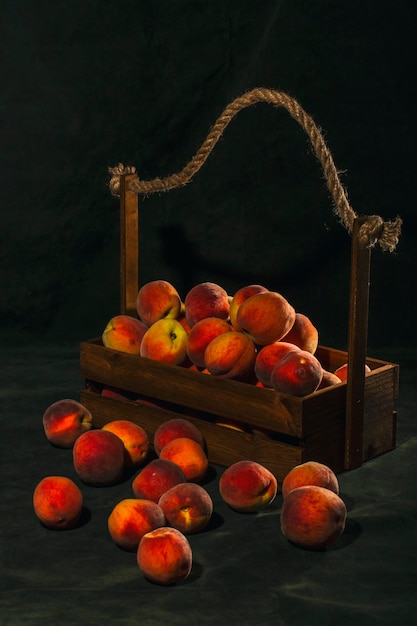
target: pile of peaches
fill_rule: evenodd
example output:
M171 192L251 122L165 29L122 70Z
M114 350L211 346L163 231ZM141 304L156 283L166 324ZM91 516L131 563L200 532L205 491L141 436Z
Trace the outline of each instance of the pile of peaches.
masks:
M138 292L136 302L137 317L130 315L117 315L110 319L102 334L103 345L108 348L184 367L218 377L238 380L297 396L304 396L318 389L346 380L347 365L334 372L325 371L315 355L318 344L318 330L306 315L296 311L284 296L261 285L253 284L241 288L231 297L220 285L210 282L199 283L190 289L183 301L174 286L166 280L154 280L143 285Z
M107 423L101 428L92 428L92 416L88 409L74 399L62 399L49 406L43 416L43 427L47 440L56 447L71 448L75 472L83 484L96 487L110 486L131 477L131 497L116 502L108 515L109 536L119 548L135 554L138 567L146 579L160 585L174 584L186 579L192 570L193 556L188 536L200 532L209 525L213 512L213 500L201 483L207 474L209 466L204 437L198 427L184 418L171 418L159 425L151 442L144 428L128 420L118 419ZM293 468L282 481L281 531L284 537L297 546L309 549L324 549L338 539L345 529L346 507L340 496L337 478L330 468L317 462L310 461ZM239 513L255 513L269 506L274 500L278 491L277 479L265 466L251 460L241 460L225 469L218 481L219 495L228 506ZM84 505L83 491L72 479L61 475L49 475L36 484L33 494L33 506L36 517L47 529L66 529L74 527L80 519Z

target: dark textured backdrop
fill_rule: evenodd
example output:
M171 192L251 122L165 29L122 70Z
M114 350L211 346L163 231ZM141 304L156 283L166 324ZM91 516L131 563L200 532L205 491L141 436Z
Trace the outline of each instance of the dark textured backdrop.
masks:
M415 24L413 3L366 0L348 2L293 0L258 2L246 0L150 2L52 1L6 1L2 3L1 174L1 256L0 315L2 340L72 343L100 334L107 320L118 311L118 206L107 190L107 167L120 162L136 165L142 178L168 175L182 168L198 148L221 111L233 98L258 85L283 90L296 98L322 128L356 212L404 218L403 234L395 254L373 252L369 343L375 347L409 344L417 312L414 284L416 217L414 203L415 155L415 117L407 110L412 104L416 65L413 36ZM302 131L285 111L260 104L237 115L203 169L186 188L146 199L141 203L140 282L162 277L172 281L182 293L199 280L215 280L231 291L249 282L260 282L287 295L296 307L310 315L321 330L321 342L343 348L346 341L350 238L334 215L322 174Z

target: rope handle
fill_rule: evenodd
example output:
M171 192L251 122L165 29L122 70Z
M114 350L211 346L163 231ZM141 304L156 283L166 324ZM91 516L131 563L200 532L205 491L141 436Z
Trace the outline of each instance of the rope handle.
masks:
M358 217L350 205L331 154L327 147L322 134L312 118L299 104L295 99L283 92L265 88L256 88L231 101L217 120L199 149L193 157L180 172L166 177L145 181L135 177L130 183L129 189L135 193L147 195L157 192L164 192L188 184L205 162L228 125L239 111L256 103L265 102L277 107L284 107L295 121L302 127L309 137L315 154L322 166L328 188L334 202L334 210L347 230L352 233L354 220ZM369 248L374 247L377 242L383 250L393 252L398 242L401 230L402 220L398 215L394 221L384 221L379 215L371 215L366 217L359 230L358 237L360 244ZM120 174L136 174L136 167L120 164L108 170L112 177L109 184L112 195L120 195Z

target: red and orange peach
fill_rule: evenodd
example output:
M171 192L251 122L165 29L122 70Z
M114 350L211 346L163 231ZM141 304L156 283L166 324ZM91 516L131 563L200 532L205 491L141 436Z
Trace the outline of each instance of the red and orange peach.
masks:
M272 387L271 378L272 370L281 358L289 352L300 350L296 345L282 340L279 340L264 346L257 352L254 370L258 381L268 387Z
M196 285L189 290L184 300L185 316L188 323L191 329L199 320L208 317L216 317L227 320L229 317L230 304L227 292L218 284L211 282L203 282Z
M207 346L205 352L205 365L210 374L223 378L230 378L242 380L247 379L253 372L256 356L256 350L253 341L246 334L234 331L230 331L221 334L212 340Z
M135 497L149 500L158 503L162 495L172 487L180 483L186 482L186 478L181 468L175 463L166 459L157 458L150 461L134 478L132 482L132 489Z
M300 397L313 393L318 387L321 381L323 373L322 366L316 357L309 352L301 350L289 352L281 358L273 369L271 375L271 384L274 389L279 392Z
M46 409L43 415L43 425L45 434L47 438L53 445L63 448L72 448L77 438L83 433L91 429L92 425L92 415L90 411L76 400L70 399L63 399L55 402Z
M121 419L117 419L106 423L101 429L111 432L119 437L122 441L124 445L125 459L125 468L135 468L141 465L146 460L149 450L150 444L148 435L143 427L129 420Z
M205 489L196 483L184 482L176 485L165 492L161 497L158 503L165 515L166 519L170 525L185 534L190 534L199 532L207 526L211 519L213 511L213 503L211 497Z
M282 339L284 341L295 344L300 348L313 354L317 351L319 337L317 328L314 325L309 317L304 314L296 312L294 324L290 330Z
M171 418L161 423L155 431L153 439L154 449L157 455L159 455L163 447L171 440L179 438L184 438L192 439L205 449L205 439L200 429L189 420L182 418Z
M282 483L282 495L284 499L288 494L292 490L299 487L309 485L314 485L329 489L338 495L339 493L339 486L337 477L330 467L320 462L311 460L295 466L286 474Z
M254 461L248 460L242 460L236 462L227 468L220 477L219 482L219 491L222 498L231 508L239 512L256 512L270 505L276 497L278 486L277 479L271 471L262 465Z
M238 309L243 301L256 294L265 292L270 291L262 285L256 284L251 284L243 287L237 290L234 294L230 302L230 322L236 330L241 330L237 323L237 313Z
M136 307L139 318L149 327L157 321L166 318L176 319L180 316L182 302L177 290L171 283L165 280L153 280L143 285L139 290L136 300Z
M105 486L117 483L121 478L123 474L125 455L125 450L123 442L118 436L111 432L101 429L94 429L84 433L78 437L73 447L73 460L75 471L84 483L96 486Z
M37 485L33 493L33 506L35 514L42 524L46 527L52 529L66 529L74 527L80 519L83 507L83 496L81 490L69 477L53 475L43 478Z
M299 547L318 550L323 549L331 545L340 537L344 530L346 521L347 513L346 507L343 501L337 494L330 490L316 485L307 485L291 490L283 502L280 520L282 534L292 543Z
M208 458L201 445L192 439L185 437L173 439L164 445L159 454L159 458L167 459L177 464L182 469L187 481L196 483L202 480L206 475L208 468Z
M207 317L197 321L190 330L188 337L187 353L189 358L193 364L201 368L205 368L205 351L208 345L213 339L221 334L232 331L232 327L226 320L216 317Z
M334 373L342 382L346 382L348 378L348 363L344 363L344 364L338 367L334 372ZM371 372L371 368L366 364L365 363L364 369L364 373L365 375L370 372Z
M147 533L158 528L166 525L166 520L161 507L156 503L145 499L127 498L118 502L112 510L108 518L108 527L109 533L114 542L121 548L128 551L137 551L141 538Z
M141 341L148 327L140 320L134 317L127 315L116 315L109 320L102 334L102 342L105 347L130 354L138 355L140 352Z
M192 550L189 542L185 535L173 527L162 527L145 534L140 541L137 553L137 561L139 568L145 577L150 581L156 584L165 585L171 585L185 580L191 572L193 559Z
M238 309L236 317L236 323L238 327L248 334L256 345L265 345L281 339L289 332L294 323L296 314L294 309L287 299L277 292L268 291L253 295L242 302Z
M188 337L187 332L178 320L170 318L163 318L151 325L143 336L140 348L140 356L167 363L173 365L178 365L182 363L187 355L187 345Z

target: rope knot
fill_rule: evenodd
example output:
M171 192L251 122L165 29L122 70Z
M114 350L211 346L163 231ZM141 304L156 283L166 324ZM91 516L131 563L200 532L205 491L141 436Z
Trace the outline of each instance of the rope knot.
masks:
M379 243L381 249L390 252L394 251L398 242L401 230L402 220L398 217L392 222L388 221L384 222L380 216L376 215L367 216L366 220L360 227L358 236L360 243L366 247L374 247L376 243Z
M112 196L120 196L120 176L124 174L132 174L136 173L136 166L124 166L121 162L119 164L113 167L109 167L108 170L111 175L111 178L109 182L109 186Z

